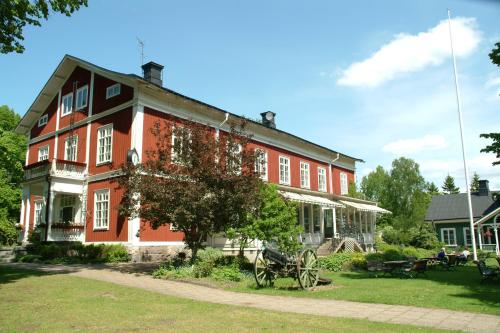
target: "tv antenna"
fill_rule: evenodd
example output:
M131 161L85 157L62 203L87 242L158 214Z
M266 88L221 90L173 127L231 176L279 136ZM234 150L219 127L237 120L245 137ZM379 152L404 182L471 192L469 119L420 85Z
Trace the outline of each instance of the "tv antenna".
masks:
M140 50L141 62L141 67L144 63L144 41L142 40L138 37L136 37Z

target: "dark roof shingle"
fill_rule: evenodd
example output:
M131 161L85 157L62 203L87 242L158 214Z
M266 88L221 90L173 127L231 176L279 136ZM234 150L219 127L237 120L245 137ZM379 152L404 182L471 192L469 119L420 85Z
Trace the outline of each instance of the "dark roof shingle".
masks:
M460 193L458 194L446 194L433 196L432 200L427 210L425 221L451 220L456 219L469 219L467 197L467 193ZM491 196L471 194L471 200L474 220L478 219L500 206L500 201L495 201Z

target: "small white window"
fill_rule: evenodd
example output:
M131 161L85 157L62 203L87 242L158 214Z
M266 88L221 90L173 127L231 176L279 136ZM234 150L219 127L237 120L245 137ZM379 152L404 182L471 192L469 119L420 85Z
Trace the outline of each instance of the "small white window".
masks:
M66 138L65 142L65 146L64 159L68 161L77 161L77 149L78 137L79 136L76 135Z
M44 216L44 204L43 200L38 200L34 202L35 206L34 213L34 225L37 226L44 222L43 218Z
M111 98L120 94L121 89L121 85L118 83L111 86L107 87L106 92L106 99L107 99Z
M472 244L472 240L471 236L470 229L469 227L464 227L463 230L464 240L465 244L463 245L470 245Z
M326 192L326 169L321 167L318 167L318 190L321 191Z
M49 156L49 145L45 145L47 146L40 147L38 150L38 161L41 161L48 160Z
M453 246L457 245L456 241L456 237L455 228L442 228L441 231L441 238L442 242L449 246Z
M267 181L268 179L268 156L266 151L262 149L256 149L255 172L259 175L262 180Z
M77 88L76 97L76 110L82 109L83 108L87 106L88 102L88 85L86 85L82 87L78 89Z
M342 172L340 174L341 195L345 195L348 194L348 181L347 174Z
M61 195L60 199L59 222L64 223L73 223L75 222L76 200L76 196L74 195Z
M184 143L183 137L187 136L187 138L191 138L191 133L189 129L180 127L176 127L178 128L173 128L172 133L172 140L171 145L172 143L171 159L173 163L180 164L179 158L179 154L184 153L186 152L184 150L189 148L190 147Z
M280 184L289 185L290 185L290 160L288 157L280 156L279 159L279 172L280 170L279 176L279 180Z
M97 158L96 163L97 165L105 163L111 162L112 158L112 142L113 124L109 124L98 129L97 142Z
M236 174L240 174L241 172L242 158L242 151L243 149L241 145L233 143L232 148L228 145L226 146L227 154L226 156L227 170Z
M300 162L300 173L301 187L304 188L310 188L310 180L309 163L304 162Z
M40 127L46 125L48 121L48 114L44 114L46 115L41 116L38 121L38 127Z
M73 104L73 93L69 93L69 94L64 95L62 99L62 109L61 116L64 116L71 113L72 112Z
M109 189L99 190L95 192L94 215L94 229L109 229Z

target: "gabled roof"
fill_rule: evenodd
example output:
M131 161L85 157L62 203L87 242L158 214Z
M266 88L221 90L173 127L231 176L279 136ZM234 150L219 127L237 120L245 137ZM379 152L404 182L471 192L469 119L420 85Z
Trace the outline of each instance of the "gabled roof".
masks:
M101 75L109 77L116 81L131 84L138 83L170 93L207 107L217 112L228 113L233 117L245 120L257 125L309 144L334 154L338 154L356 161L365 162L361 159L343 154L299 137L295 135L279 129L268 127L259 122L232 113L190 97L181 94L173 90L156 85L135 74L127 74L114 71L98 66L86 61L70 55L65 55L35 100L17 126L15 132L19 134L27 134L35 123L57 94L59 89L77 66L93 71Z
M458 194L446 194L433 196L425 217L425 221L440 221L445 220L468 219L469 217L467 198L467 193L460 193ZM478 219L494 210L498 207L500 207L500 201L496 201L489 195L485 195L471 194L471 200L473 212L473 216L475 220Z

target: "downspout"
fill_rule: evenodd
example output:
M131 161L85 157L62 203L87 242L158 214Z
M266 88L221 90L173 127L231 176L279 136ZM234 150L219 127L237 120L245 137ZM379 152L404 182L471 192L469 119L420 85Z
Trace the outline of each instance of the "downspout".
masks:
M330 193L333 194L333 170L332 166L334 162L335 162L340 158L340 154L338 153L337 152L337 157L334 159L329 163L330 175L329 183L330 187Z
M229 113L226 112L225 115L225 119L217 126L216 131L216 138L218 142L219 136L220 128L227 122L229 117Z

